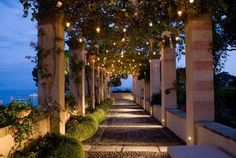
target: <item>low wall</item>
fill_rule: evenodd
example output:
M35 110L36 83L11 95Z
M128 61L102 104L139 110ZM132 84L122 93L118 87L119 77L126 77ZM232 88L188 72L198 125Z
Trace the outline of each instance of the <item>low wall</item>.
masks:
M6 126L8 127L1 128L0 131L0 155L7 156L13 146L14 146L14 142L13 138L11 134L10 126ZM41 135L42 136L49 132L50 132L50 120L49 115L45 114L45 115L39 117L35 119L34 124L33 122L32 138L36 138Z
M129 100L133 101L133 98L132 93L112 93L112 97L113 97L118 100Z
M217 147L230 154L234 157L236 157L236 129L231 128L227 126L214 122L201 122L196 124L197 132L197 144L202 145L212 145Z
M161 106L159 105L153 105L153 106L152 110L153 108L152 116L160 122L161 122Z
M167 127L173 132L180 138L184 141L186 142L187 138L186 140L186 113L182 112L182 111L174 109L170 109L166 111L167 118L166 122L167 120Z

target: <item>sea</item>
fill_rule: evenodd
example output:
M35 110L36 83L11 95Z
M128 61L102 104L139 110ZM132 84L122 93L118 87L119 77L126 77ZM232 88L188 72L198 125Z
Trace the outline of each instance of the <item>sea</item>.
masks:
M13 101L20 101L18 100L25 102L26 102L33 105L33 106L37 106L38 104L38 97L37 93L38 95L37 89L23 90L25 89L17 90L1 90L0 88L0 105L6 105Z

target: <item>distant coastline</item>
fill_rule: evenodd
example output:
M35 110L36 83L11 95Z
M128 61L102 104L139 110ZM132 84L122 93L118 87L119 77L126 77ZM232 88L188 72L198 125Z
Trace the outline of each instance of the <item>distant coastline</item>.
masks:
M31 100L33 105L37 105L38 101L38 98L37 93L38 95L37 89L24 89L12 90L8 89L4 90L0 89L0 105L4 105L8 104L12 101L18 99L29 99Z

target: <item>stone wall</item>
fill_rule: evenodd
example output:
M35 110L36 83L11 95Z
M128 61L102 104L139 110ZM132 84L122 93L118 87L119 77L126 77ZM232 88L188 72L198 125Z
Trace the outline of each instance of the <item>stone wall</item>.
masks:
M113 97L118 100L129 100L133 101L133 97L131 93L112 93L112 97Z
M14 145L14 141L12 136L11 133L10 126L6 126L8 127L1 128L0 131L0 155L7 156L11 149ZM42 136L49 132L50 132L50 120L49 115L45 114L45 115L39 117L34 120L33 127L33 133L32 138L37 138L38 136Z

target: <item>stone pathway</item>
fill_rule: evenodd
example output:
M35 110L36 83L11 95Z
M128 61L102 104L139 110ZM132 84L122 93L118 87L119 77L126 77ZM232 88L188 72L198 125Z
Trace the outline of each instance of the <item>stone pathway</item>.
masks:
M167 146L178 145L185 144L169 130L161 126L161 124L149 115L141 108L130 101L121 100L116 102L112 109L108 112L107 119L103 124L101 124L99 129L95 136L91 139L87 141L83 142L84 148L86 152L88 158L167 158L166 149L167 151Z

